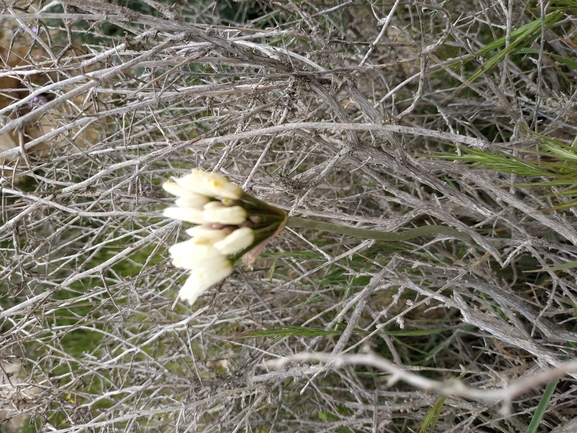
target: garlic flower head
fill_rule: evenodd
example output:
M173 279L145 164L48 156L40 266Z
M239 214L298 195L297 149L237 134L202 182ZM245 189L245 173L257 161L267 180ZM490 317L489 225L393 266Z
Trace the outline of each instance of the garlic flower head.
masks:
M180 290L179 298L193 304L202 293L232 273L234 262L242 256L244 262L249 268L269 240L283 229L287 218L286 213L280 209L246 194L241 187L231 182L225 177L216 173L209 173L199 170L192 170L189 174L177 179L167 181L162 185L166 191L178 197L173 207L169 207L164 210L164 216L198 225L186 230L191 239L176 244L168 249L175 267L191 271L190 275Z

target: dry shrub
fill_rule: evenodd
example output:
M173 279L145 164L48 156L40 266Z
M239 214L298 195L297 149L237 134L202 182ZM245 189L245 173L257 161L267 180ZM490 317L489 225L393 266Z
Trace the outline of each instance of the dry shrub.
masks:
M70 92L76 88L77 84L90 69L81 65L82 58L76 56L79 49L71 37L68 38L61 28L50 28L43 20L22 19L28 15L42 15L29 5L26 15L19 14L21 8L7 9L0 32L0 58L4 67L0 78L0 109L3 114L3 125L6 132L0 135L0 150L5 151L6 157L0 160L4 177L13 177L13 181L21 180L22 172L32 173L30 158L49 158L52 150L68 146L67 152L72 152L72 147L83 148L99 140L100 135L95 128L95 119L80 126L67 127L64 135L55 134L54 130L76 120L78 116L86 117L89 113L94 115L92 102L86 99L89 94L85 93L71 97Z
M527 2L511 2L509 9L478 2L457 2L450 11L433 1L425 7L411 2L175 2L172 8L152 0L139 3L62 0L31 9L19 3L3 9L2 21L22 30L40 25L51 39L45 61L1 72L15 89L0 111L9 118L0 135L40 128L42 137L26 132L22 146L16 139L0 156L17 175L2 177L2 223L0 234L3 352L22 358L28 385L40 389L15 411L29 414L36 431L66 432L159 431L416 431L437 397L401 382L387 389L387 377L374 368L351 365L341 369L310 361L277 370L262 368L263 361L305 352L357 352L364 346L400 365L416 365L421 375L440 380L460 376L469 387L494 389L572 356L574 342L575 280L574 270L522 273L575 258L575 214L570 210L546 210L557 203L537 191L515 186L516 177L425 157L458 145L479 148L535 146L535 140L519 126L575 136L575 127L559 120L572 104L570 84L553 80L554 70L511 56L469 86L454 92L476 68L473 62L449 68L459 58L534 18ZM390 231L428 224L447 225L473 237L474 244L442 237L387 244L298 230L288 231L272 243L253 273L241 268L193 307L172 303L185 276L169 264L166 249L181 236L183 225L160 218L160 210L171 201L159 189L161 181L195 167L218 170L255 195L299 215ZM500 404L450 396L442 407L437 431L525 431L542 391L535 389L514 400L511 416L499 415ZM563 379L543 425L558 426L575 411L573 376ZM545 34L543 43L567 54L557 35L574 36L574 18L568 14L562 27ZM27 113L27 98L49 92L54 98ZM31 65L50 79L36 83L24 80ZM42 145L42 155L21 153Z

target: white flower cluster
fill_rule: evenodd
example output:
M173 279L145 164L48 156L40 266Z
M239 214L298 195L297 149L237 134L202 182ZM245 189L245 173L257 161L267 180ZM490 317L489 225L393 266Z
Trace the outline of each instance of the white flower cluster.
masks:
M170 207L164 210L164 216L192 223L199 224L185 231L192 239L174 245L169 250L174 266L193 271L180 291L179 298L193 304L200 295L214 284L230 275L233 269L233 260L229 257L250 247L255 242L255 233L247 219L249 214L240 204L244 194L242 188L220 175L193 169L191 173L173 181L167 181L162 185L166 191L178 197L175 203L177 207Z

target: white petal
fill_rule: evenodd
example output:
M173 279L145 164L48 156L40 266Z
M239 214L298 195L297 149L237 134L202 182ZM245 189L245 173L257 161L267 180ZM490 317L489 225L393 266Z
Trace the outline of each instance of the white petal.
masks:
M202 293L215 284L231 274L233 268L231 263L227 260L227 265L216 269L212 268L204 268L193 271L179 292L179 298L187 301L192 305Z
M240 199L244 193L241 187L231 182L225 177L216 173L210 173L199 170L192 170L191 174L182 177L175 180L181 187L199 194L211 197L220 197L234 199Z
M168 180L162 185L164 190L173 195L180 197L197 197L202 196L195 192L185 188L180 185L176 182Z
M222 230L211 229L201 226L196 226L186 230L186 233L193 238L196 243L200 244L211 245L224 239L225 239L228 234L229 233Z
M208 230L204 233L198 234L192 239L196 245L201 245L206 246L213 247L215 243L223 240L228 235L224 232L219 230Z
M241 206L225 206L219 202L209 202L204 207L204 214L203 214L205 221L209 222L233 225L237 225L246 221L247 215L246 211Z
M173 266L190 270L211 266L218 268L226 264L229 260L219 250L209 245L204 245L197 243L192 239L187 241L176 244L169 248L169 252L173 260L172 262Z
M179 220L198 224L202 224L206 222L204 216L204 212L200 210L189 208L174 207L170 207L163 210L163 215L167 217Z
M209 256L182 256L174 259L173 264L176 267L193 271L200 269L211 268L219 268L227 266L228 260L226 256L221 254L208 257Z
M222 254L227 255L233 254L246 248L250 246L254 241L254 232L252 229L244 227L234 231L221 241L214 243L214 247L219 250Z
M176 200L175 203L178 207L195 209L200 211L210 200L208 197L194 194L194 196L185 197L181 197Z
M186 241L174 244L168 250L173 260L182 260L182 257L192 256L199 255L205 255L209 253L209 248L201 246L195 245L192 239Z
M196 226L195 226L185 230L186 233L191 237L193 237L197 235L197 234L201 234L205 231L212 230L204 226L198 225Z

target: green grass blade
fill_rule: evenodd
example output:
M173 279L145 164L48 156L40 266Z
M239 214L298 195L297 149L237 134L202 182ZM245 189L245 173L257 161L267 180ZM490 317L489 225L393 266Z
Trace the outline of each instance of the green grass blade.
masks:
M534 273L538 272L555 271L561 270L572 269L577 268L577 261L574 261L566 263L557 266L538 269L536 270L524 271L524 273Z
M543 20L537 19L526 24L511 33L508 46L505 46L507 42L506 37L502 37L487 45L482 49L478 51L475 55L480 57L485 56L501 47L505 47L491 57L475 72L464 82L460 88L473 82L482 75L490 70L500 63L507 55L515 53L520 53L522 49L527 47L539 37L543 31L548 30L564 16L564 11L555 11L546 15ZM473 56L469 56L464 59L464 62L472 61ZM453 65L459 64L459 62Z
M306 337L318 337L337 336L342 334L342 331L334 330L329 331L317 328L313 328L297 326L284 326L286 327L263 330L253 331L245 333L237 334L237 338L273 337L281 338L293 336ZM363 329L356 332L364 333Z
M547 55L557 60L562 63L563 63L573 69L577 69L577 61L568 58L552 53L547 53ZM523 48L518 50L517 54L532 54L539 55L540 51L536 49L532 48Z
M446 396L439 396L434 404L423 419L418 429L418 433L435 433L435 428L437 423L441 412L444 406L444 403L446 399Z
M534 414L530 424L527 430L527 433L536 433L539 427L553 393L559 381L559 377L549 382L542 396L538 406Z

